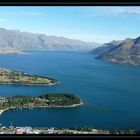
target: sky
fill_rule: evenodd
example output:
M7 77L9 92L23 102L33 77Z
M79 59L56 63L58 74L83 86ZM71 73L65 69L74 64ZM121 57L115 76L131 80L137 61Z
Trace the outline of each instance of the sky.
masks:
M137 38L140 34L140 7L128 6L107 6L52 6L0 6L0 27L8 29L16 29L22 31L37 33L42 33L48 35L62 36L68 38L82 40L87 42L91 42L104 43L109 42L113 40L122 40L128 38Z

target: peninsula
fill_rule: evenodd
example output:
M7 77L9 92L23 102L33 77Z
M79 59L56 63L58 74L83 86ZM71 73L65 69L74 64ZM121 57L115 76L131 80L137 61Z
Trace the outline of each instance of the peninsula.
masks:
M2 96L0 99L0 114L7 110L11 109L26 108L37 108L54 107L75 107L79 106L83 104L82 100L78 97L72 94L62 94L57 93L53 94L46 94L38 96L24 96L20 95L12 96L4 98Z
M40 86L41 84L41 86L45 85L45 86L49 85L53 85L58 83L58 81L54 79L46 77L39 76L35 75L30 75L24 72L13 71L9 69L1 68L0 69L0 84L7 84L22 85L35 85Z

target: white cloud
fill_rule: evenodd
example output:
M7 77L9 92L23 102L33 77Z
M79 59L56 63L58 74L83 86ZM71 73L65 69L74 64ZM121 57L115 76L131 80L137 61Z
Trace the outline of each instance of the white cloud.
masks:
M22 12L19 14L25 15L38 16L44 15L44 13L40 12Z
M124 9L127 13L134 14L140 14L140 7L126 7L128 8L124 8Z
M140 15L140 7L119 7L115 6L117 7L90 7L85 9L85 11L88 15L88 17L104 16L126 16L131 14L132 16L132 14L135 15Z
M42 12L32 11L20 12L16 12L12 11L14 12L11 11L9 12L0 12L0 15L5 15L3 14L10 15L18 15L16 14L20 15L24 15L35 16L40 16L45 14Z

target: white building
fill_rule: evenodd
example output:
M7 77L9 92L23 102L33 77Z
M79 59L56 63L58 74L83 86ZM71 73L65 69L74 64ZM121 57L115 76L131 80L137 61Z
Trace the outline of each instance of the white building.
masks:
M50 134L54 133L54 128L53 127L49 129L46 131Z

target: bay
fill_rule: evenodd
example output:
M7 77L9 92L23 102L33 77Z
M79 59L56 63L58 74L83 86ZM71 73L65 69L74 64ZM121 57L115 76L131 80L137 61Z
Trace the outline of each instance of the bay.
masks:
M110 129L127 129L132 128L139 129L140 123L140 113L139 109L140 105L140 66L123 65L105 62L94 59L94 55L87 52L31 52L26 55L0 55L0 67L3 67L19 71L25 71L26 73L50 77L59 80L61 83L54 86L39 87L35 86L24 86L4 85L0 85L0 95L5 97L17 95L30 95L34 96L43 94L48 93L52 94L55 93L72 93L80 97L84 100L84 105L79 107L73 108L57 108L35 109L31 110L27 109L19 110L10 110L3 113L0 117L0 122L1 124L9 127L11 120L14 126L21 126L44 127L54 127L63 128L61 127L73 128L87 126L91 126L95 128Z

